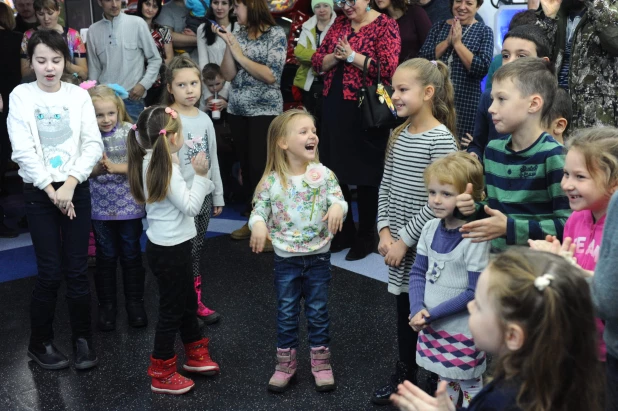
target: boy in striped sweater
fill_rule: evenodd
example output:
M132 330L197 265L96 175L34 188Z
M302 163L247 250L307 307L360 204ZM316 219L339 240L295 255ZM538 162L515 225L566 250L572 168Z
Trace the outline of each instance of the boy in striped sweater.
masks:
M475 220L462 226L463 238L470 238L475 242L492 241L492 249L500 251L514 244L526 245L528 239L544 239L547 234L562 238L564 224L570 213L569 201L560 188L564 163L563 146L544 130L543 125L548 115L558 87L556 79L549 63L539 59L527 56L502 67L495 74L491 95L494 103L488 108L497 131L508 136L490 141L484 153L485 179L488 200L483 203L475 203L469 190L457 197L457 207L463 215Z

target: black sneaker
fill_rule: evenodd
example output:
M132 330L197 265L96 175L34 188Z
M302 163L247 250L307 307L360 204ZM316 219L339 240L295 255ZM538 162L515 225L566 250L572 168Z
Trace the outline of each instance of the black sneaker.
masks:
M67 357L55 347L52 341L48 341L39 344L29 345L27 355L44 369L53 370L57 370L69 367L69 361Z
M86 339L81 337L76 339L74 343L74 365L76 369L81 370L85 370L93 367L98 364L98 358L94 349L91 343Z
M403 383L408 377L408 371L404 362L398 361L396 365L396 373L391 376L390 382L386 385L376 390L373 395L371 399L372 402L377 405L387 405L391 403L390 396L397 392L398 385Z
M18 236L19 234L17 231L8 227L2 222L0 222L0 238L14 238Z

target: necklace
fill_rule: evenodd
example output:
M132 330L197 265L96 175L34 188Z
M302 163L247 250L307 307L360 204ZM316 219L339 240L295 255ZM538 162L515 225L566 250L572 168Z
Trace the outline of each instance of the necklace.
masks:
M447 60L447 65L450 73L455 51L454 49L451 45L451 52ZM466 35L472 26L472 24L467 27L467 29L463 32L462 36L462 40L461 38L462 44Z

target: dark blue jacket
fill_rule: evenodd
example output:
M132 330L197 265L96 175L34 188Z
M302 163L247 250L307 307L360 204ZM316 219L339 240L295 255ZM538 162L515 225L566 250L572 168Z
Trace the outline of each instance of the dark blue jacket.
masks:
M522 411L516 404L516 399L520 388L520 384L513 382L509 382L494 380L483 388L471 401L468 408L459 408L458 411Z
M485 148L490 141L496 139L507 136L505 134L501 134L497 132L493 123L491 115L487 112L492 103L491 95L490 94L491 90L485 90L481 95L475 119L475 124L473 134L473 140L470 144L467 150L470 153L475 153L481 162L483 162Z

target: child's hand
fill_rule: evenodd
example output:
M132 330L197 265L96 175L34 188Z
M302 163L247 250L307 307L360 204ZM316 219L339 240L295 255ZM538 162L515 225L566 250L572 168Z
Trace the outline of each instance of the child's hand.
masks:
M197 175L204 177L207 175L209 168L209 163L204 152L201 152L191 159L191 163L194 170Z
M107 170L102 162L103 161L100 161L96 163L91 173L90 177L96 177L105 174L107 174Z
M214 98L214 96L209 96L205 101L205 111L210 111L212 110L212 106L211 102Z
M217 103L217 108L220 112L228 107L228 104L226 100L224 99L220 99L220 102Z
M392 394L390 398L394 405L403 411L456 411L455 405L449 397L446 390L447 382L445 381L440 382L434 398L407 380L398 386L398 390L396 394Z
M268 231L267 227L265 223L261 221L254 223L250 240L250 246L253 252L258 253L262 252L267 238L268 238Z
M342 230L343 218L343 210L340 204L335 203L331 205L326 214L321 221L328 221L328 229L332 234L336 234L338 232Z
M464 233L462 237L465 238L471 238L473 243L478 243L492 240L506 235L507 229L507 217L500 211L492 209L486 205L485 207L485 211L490 217L475 221L465 224L460 228L460 232Z
M466 136L461 138L460 143L460 148L465 151L469 146L469 145L473 140L473 136L468 133L466 133Z
M386 256L388 253L391 247L395 242L388 227L386 227L379 231L380 242L379 240L378 250L381 256Z
M429 312L425 309L422 309L422 310L415 314L410 321L409 324L413 329L414 331L418 332L427 327L427 324L425 318L429 318L430 316Z
M574 256L576 245L570 237L566 237L561 245L560 241L555 236L547 235L545 240L528 240L531 249L548 252L562 256L570 262L576 265L577 260Z
M403 259L408 250L408 247L403 240L400 239L393 244L391 246L385 257L385 264L394 267L398 267Z
M466 187L466 191L456 197L456 206L459 210L464 216L468 216L474 213L476 209L475 208L475 204L474 200L472 196L473 192L473 185L469 182Z
M218 216L222 213L223 207L219 206L215 206L213 209L213 217L217 217Z

